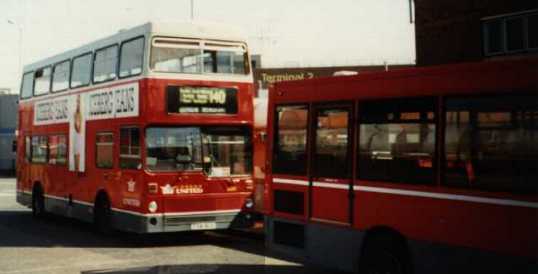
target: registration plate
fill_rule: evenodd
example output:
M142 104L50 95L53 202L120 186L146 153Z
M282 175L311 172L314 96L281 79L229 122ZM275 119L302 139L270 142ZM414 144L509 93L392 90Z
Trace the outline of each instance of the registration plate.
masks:
M191 230L205 230L216 229L216 222L199 222L197 223L192 223L191 226Z

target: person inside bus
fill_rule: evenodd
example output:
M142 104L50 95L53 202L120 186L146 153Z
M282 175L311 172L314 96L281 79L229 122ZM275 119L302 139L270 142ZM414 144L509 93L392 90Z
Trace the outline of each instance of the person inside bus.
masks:
M177 153L175 158L176 162L176 168L178 168L182 170L188 170L193 168L192 165L192 158L189 147L184 146L182 147L177 147L176 149L176 153Z

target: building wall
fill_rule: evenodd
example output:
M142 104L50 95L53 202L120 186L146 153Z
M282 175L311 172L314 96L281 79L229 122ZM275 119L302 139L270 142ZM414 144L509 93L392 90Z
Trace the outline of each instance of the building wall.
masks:
M13 141L15 140L15 133L17 122L17 105L18 95L0 95L0 174L13 173L15 169L15 154L12 150Z
M482 30L481 19L485 17L493 16L536 9L538 8L538 1L534 0L430 0L415 0L416 53L418 66L475 61L483 60Z

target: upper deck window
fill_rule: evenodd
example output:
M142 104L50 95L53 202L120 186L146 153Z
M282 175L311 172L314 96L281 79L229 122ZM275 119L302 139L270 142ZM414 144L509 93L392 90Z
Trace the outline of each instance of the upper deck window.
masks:
M243 44L237 43L211 42L206 42L195 40L164 38L158 38L153 40L150 65L152 70L162 72L187 73L199 74L206 73L233 74L239 74L243 75L249 73L249 68L246 48Z
M95 54L94 61L93 82L98 83L112 80L116 78L117 74L118 50L118 45L113 45L106 48L98 50Z
M53 92L60 91L68 89L69 85L70 67L70 61L68 60L54 66L53 71L52 90Z
M91 52L86 54L82 55L73 59L72 71L71 80L71 88L74 88L88 85L90 81L91 69Z
M144 36L136 39L125 42L122 43L120 52L121 52L119 76L122 78L137 75L141 73L142 69L144 50Z
M34 95L37 96L46 94L50 91L51 81L51 67L47 67L36 71L34 75L35 82L34 85Z
M21 98L23 99L30 98L32 95L33 86L34 74L30 72L23 75L22 85L21 92Z

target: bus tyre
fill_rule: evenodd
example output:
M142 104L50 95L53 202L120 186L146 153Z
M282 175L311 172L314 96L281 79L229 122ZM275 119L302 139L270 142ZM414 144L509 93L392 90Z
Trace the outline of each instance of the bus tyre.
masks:
M33 188L32 195L32 216L35 218L43 218L45 214L44 199L44 195L42 190L40 186L36 186Z
M94 207L94 221L95 229L101 234L105 235L109 235L112 233L111 220L111 214L110 203L107 197L103 195L98 196L98 197Z
M372 237L367 239L361 255L358 273L363 274L411 274L412 272L409 257L404 242L398 236L385 233L372 235Z

